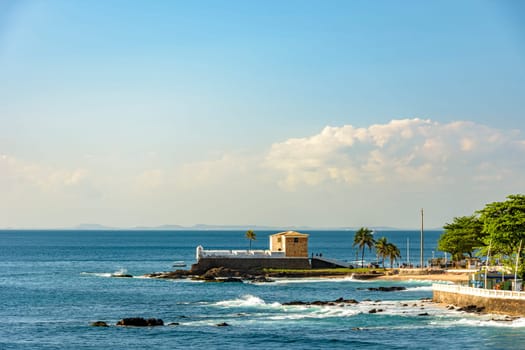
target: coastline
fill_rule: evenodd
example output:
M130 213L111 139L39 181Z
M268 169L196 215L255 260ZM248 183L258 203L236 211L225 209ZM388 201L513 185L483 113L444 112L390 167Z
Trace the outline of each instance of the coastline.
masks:
M453 273L431 274L414 275L410 274L403 274L387 275L379 276L375 279L382 280L405 281L408 280L434 281L452 282L457 283L468 282L469 277L468 273L461 272L463 273Z

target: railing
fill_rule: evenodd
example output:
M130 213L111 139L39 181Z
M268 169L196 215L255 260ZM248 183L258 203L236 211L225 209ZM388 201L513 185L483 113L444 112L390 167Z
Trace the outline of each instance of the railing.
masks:
M228 258L270 258L285 257L285 252L274 252L267 250L204 250L202 246L198 246L196 250L196 257L198 261L201 258L213 257Z
M515 291L500 290L496 290L480 288L467 287L455 285L437 284L433 284L433 290L436 291L448 292L462 294L478 296L495 298L499 298L516 299L525 300L525 292Z

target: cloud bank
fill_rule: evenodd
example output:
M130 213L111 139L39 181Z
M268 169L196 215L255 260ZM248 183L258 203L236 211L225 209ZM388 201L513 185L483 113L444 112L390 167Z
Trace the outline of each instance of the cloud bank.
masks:
M273 145L265 159L265 166L282 174L279 184L283 189L295 190L302 185L318 186L328 182L336 182L351 186L357 186L365 184L382 184L425 183L430 185L443 184L452 184L465 181L484 182L497 182L513 176L521 177L524 169L524 140L520 138L519 132L494 129L476 123L462 121L445 124L419 119L393 120L386 124L377 124L364 128L357 128L351 125L336 127L327 126L318 134L309 137L290 139Z
M207 159L175 164L160 156L155 162L126 162L118 157L98 163L91 157L72 166L68 164L33 162L0 152L0 188L4 197L0 208L5 215L0 218L0 227L46 227L74 225L83 222L94 222L114 226L152 225L168 223L191 224L199 223L230 224L341 226L383 225L413 228L418 209L424 205L432 213L433 221L428 224L437 228L455 216L470 214L489 202L499 200L512 193L522 193L525 186L525 140L519 130L503 130L468 121L445 123L415 118L397 120L365 127L345 126L327 126L314 135L288 139L268 146L265 151L254 153L228 153Z

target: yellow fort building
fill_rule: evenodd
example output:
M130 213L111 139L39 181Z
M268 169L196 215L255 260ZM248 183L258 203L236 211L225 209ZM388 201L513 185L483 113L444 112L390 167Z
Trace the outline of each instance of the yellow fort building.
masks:
M286 231L270 235L269 240L269 248L270 252L284 252L284 257L308 257L308 239L309 235L293 231Z

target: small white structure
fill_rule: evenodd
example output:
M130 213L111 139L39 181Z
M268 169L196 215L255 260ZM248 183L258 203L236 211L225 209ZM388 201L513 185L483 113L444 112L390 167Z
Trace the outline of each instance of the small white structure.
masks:
M281 258L285 257L285 252L273 252L269 250L205 250L200 244L196 249L196 257L197 261L201 258L243 258Z

